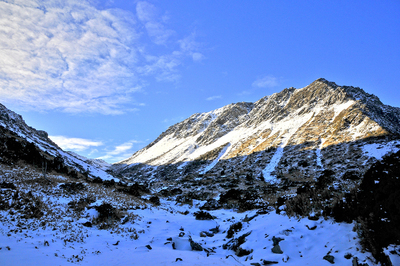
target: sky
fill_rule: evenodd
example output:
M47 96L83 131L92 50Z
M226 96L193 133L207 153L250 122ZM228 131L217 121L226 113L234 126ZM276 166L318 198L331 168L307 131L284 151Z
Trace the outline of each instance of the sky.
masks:
M251 102L289 87L301 88L322 77L341 85L356 86L379 97L384 104L400 107L399 81L400 77L400 0L378 1L285 1L179 0L173 1L151 0L147 1L121 0L0 0L0 103L22 115L27 124L37 129L45 130L60 147L90 158L100 158L112 163L125 159L154 140L170 126L183 120L195 113L207 112L235 102Z

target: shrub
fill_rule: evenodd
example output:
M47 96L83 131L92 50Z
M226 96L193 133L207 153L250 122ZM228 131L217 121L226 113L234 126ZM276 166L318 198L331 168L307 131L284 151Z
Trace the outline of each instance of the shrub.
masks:
M89 196L87 197L81 198L78 200L74 200L68 203L69 208L70 208L76 211L76 212L80 212L84 210L87 206L94 202L95 202L95 198L93 196Z
M153 196L148 200L155 205L158 205L156 206L160 205L160 198L157 196Z
M213 220L214 218L210 213L203 211L197 211L199 212L195 212L194 215L197 221L198 220Z
M87 189L83 183L69 182L67 183L61 184L60 187L61 188L67 192L73 194L82 191L86 191Z
M106 187L111 187L115 186L115 182L114 179L110 179L112 180L107 180L103 181L103 185Z
M111 204L103 202L101 205L93 207L99 212L99 216L95 219L94 223L100 224L99 225L99 229L106 229L110 227L115 221L119 221L121 219L122 215L120 211L116 208L111 205Z

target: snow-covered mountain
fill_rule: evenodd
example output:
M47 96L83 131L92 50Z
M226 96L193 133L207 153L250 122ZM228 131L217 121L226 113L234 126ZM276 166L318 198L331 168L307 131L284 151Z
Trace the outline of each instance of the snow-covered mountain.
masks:
M115 175L123 181L129 182L101 181L95 177L110 179L108 164L100 160L91 160L74 153L64 151L49 139L46 132L29 127L20 116L0 104L0 265L68 265L72 264L122 265L266 265L275 264L296 265L400 265L399 199L400 169L400 109L384 105L375 97L358 88L337 85L320 78L303 89L289 88L253 103L235 103L207 113L197 114L171 127L153 142L130 158L112 166ZM48 173L45 182L42 168L46 163Z
M210 112L195 114L185 120L170 127L149 145L114 166L114 170L121 176L132 179L155 180L182 178L193 173L209 176L217 176L224 170L231 170L232 174L247 175L264 179L273 183L283 179L296 180L318 176L325 170L332 170L338 178L355 169L361 175L381 154L369 152L372 144L379 148L379 153L395 151L399 148L400 124L400 108L384 105L376 96L369 94L357 87L341 86L321 78L301 89L289 88L261 99L254 103L241 103L231 104Z
M105 180L114 178L105 171L107 167L104 162L100 162L95 160L91 160L70 152L63 151L60 147L49 138L47 132L41 130L37 130L27 125L23 119L22 116L6 108L4 105L0 104L0 140L0 161L10 164L21 159L40 168L45 161L49 170L54 170L69 173L75 176L86 175L91 178L99 177Z

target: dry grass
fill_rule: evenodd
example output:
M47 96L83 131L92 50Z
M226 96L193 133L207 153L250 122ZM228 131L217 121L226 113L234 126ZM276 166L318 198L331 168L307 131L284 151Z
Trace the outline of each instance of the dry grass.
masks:
M0 222L4 224L8 224L8 228L18 228L16 229L11 229L7 234L19 233L18 227L22 225L32 230L43 229L49 228L54 230L53 237L55 238L64 239L65 243L72 242L82 242L86 237L88 230L82 225L75 222L79 219L84 218L84 209L97 200L110 204L115 212L115 216L110 219L97 220L86 216L92 223L97 225L100 229L107 229L117 233L132 235L134 240L137 236L136 231L131 228L126 228L121 225L121 219L126 222L139 219L140 218L128 211L138 208L145 208L146 204L141 199L119 192L114 188L107 188L100 184L87 183L83 180L77 179L71 179L65 176L51 174L47 174L47 178L50 182L43 177L42 172L33 167L22 165L6 166L8 165L0 165L0 185L4 182L13 184L16 188L0 190L0 203L5 203L0 205L4 207L5 212L0 213ZM77 191L65 190L60 185L67 183L77 183L79 182L87 189L82 189ZM39 209L41 213L35 212L32 213L32 209ZM12 202L11 206L8 202Z

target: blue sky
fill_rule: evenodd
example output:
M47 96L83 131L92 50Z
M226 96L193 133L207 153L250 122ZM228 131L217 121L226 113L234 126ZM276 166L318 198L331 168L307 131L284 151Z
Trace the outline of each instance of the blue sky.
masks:
M340 85L358 86L380 98L383 103L400 107L399 85L400 71L400 1L285 1L179 0L175 1L77 0L64 1L0 0L0 102L10 109L22 115L27 123L34 128L46 130L61 147L91 158L102 158L109 162L115 162L126 158L152 141L170 126L198 112L206 112L234 102L254 101L288 87L302 88L318 78L323 77Z

